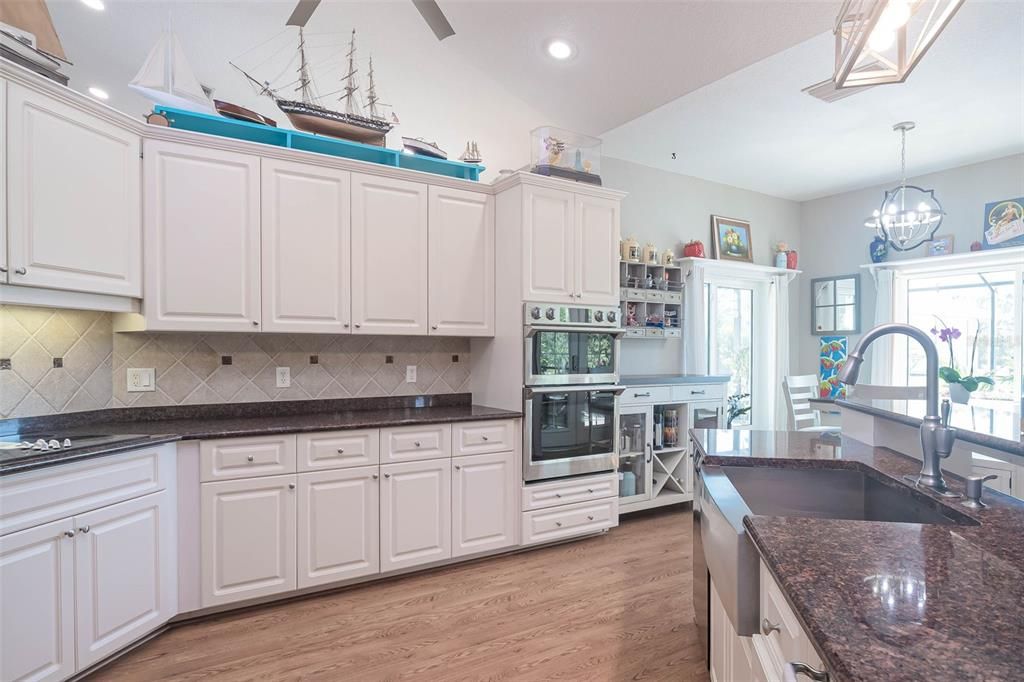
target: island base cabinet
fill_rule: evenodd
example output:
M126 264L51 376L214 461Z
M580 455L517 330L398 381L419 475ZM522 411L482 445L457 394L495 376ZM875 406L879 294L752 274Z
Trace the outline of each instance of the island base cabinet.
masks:
M25 680L39 681L64 679L75 673L74 572L74 523L68 518L0 537L0 671L0 680L6 682Z
M169 504L169 492L156 493L77 516L75 546L77 619L77 668L83 669L113 653L157 627L174 615L176 600L176 540L174 536L173 505Z
M288 475L207 483L201 484L201 517L202 529L201 552L201 605L206 607L289 591L296 589L296 475Z
M711 650L710 675L712 682L768 682L769 678L765 674L760 665L752 638L738 636L726 612L716 588L712 581L710 596L710 628Z
M453 461L452 484L452 515L453 539L452 556L457 557L500 549L515 544L516 516L516 504L515 495L517 487L514 453L509 452L461 457Z
M381 490L380 547L381 569L385 572L451 558L451 459L436 459L381 466L382 483Z
M375 574L380 571L379 538L379 483L378 466L355 468L302 474L298 475L298 587L302 588Z

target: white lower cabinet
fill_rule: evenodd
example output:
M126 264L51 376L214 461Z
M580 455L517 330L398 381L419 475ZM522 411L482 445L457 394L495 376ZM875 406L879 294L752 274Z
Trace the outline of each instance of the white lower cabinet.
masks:
M451 459L434 459L381 466L382 485L381 491L380 545L381 571L388 571L446 559L452 556L451 537Z
M516 506L515 494L517 482L514 452L465 456L453 461L452 484L452 524L453 532L452 557L458 557L515 545Z
M201 605L205 607L289 591L296 589L296 478L295 474L207 483L201 485Z
M174 534L173 505L168 504L169 492L160 492L74 517L77 533L75 540L77 649L78 667L82 669L102 659L154 629L174 615L176 599L176 538Z
M379 477L377 465L355 468L299 474L298 479L298 570L297 587L302 588L375 574L380 571L379 536Z
M73 520L69 518L0 537L0 672L0 678L5 682L16 680L61 680L75 673L74 534Z

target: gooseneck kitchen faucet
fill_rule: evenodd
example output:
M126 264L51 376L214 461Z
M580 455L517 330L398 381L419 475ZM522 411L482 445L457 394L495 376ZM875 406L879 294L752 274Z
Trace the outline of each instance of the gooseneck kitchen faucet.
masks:
M839 381L850 386L856 385L866 349L876 340L886 335L903 334L918 341L925 351L926 359L926 413L921 423L920 434L923 461L920 475L905 477L919 485L930 488L941 495L948 497L961 497L947 487L941 472L940 460L950 456L956 437L956 430L948 425L951 408L948 400L943 401L940 417L938 394L938 351L933 341L924 331L910 325L898 323L888 323L874 327L863 335L856 347L848 356L845 364L839 372Z

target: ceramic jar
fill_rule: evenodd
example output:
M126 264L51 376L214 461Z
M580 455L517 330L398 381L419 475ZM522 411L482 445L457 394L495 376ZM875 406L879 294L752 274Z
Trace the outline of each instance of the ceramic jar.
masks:
M797 269L798 258L796 250L791 250L786 253L786 265L787 269L793 270Z
M621 259L625 261L639 262L641 259L641 255L639 243L634 237L630 236L621 242Z
M705 252L703 243L698 240L694 240L685 244L683 252L684 257L696 257L701 258L705 257Z
M653 244L647 243L644 248L643 253L643 260L646 264L653 265L658 265L658 250Z

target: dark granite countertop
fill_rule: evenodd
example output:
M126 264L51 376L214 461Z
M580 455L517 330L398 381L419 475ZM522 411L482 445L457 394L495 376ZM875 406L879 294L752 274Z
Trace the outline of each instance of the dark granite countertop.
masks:
M0 434L19 432L52 432L74 440L76 435L103 433L137 434L140 439L111 446L41 453L9 462L0 458L0 476L113 453L140 446L178 440L221 438L288 433L385 427L450 422L476 421L522 417L522 413L472 404L469 393L439 396L296 401L145 408L112 409L52 416L0 421Z
M626 386L644 386L677 385L708 383L726 383L731 378L727 375L713 375L684 374L680 375L626 375L620 376L619 383Z
M987 510L973 511L924 491L935 505L944 505L979 522L977 526L898 523L748 515L743 521L754 543L836 680L921 680L1024 680L1024 502L986 489ZM872 447L846 437L814 433L692 430L705 464L783 467L847 468L868 470L891 486L905 486L901 476L919 472L920 462L884 448ZM951 475L948 479L953 490L962 490L962 481Z
M958 431L958 439L968 442L1018 455L1024 457L1024 425L1020 402L985 400L975 397L968 405L953 403L950 422ZM925 410L925 400L859 399L852 397L836 401L839 406L916 427L920 426Z

